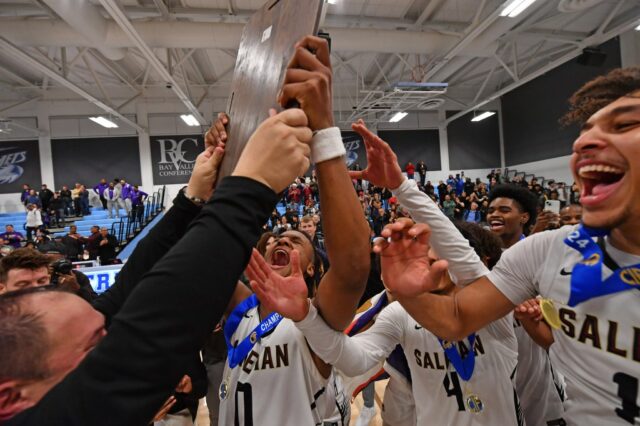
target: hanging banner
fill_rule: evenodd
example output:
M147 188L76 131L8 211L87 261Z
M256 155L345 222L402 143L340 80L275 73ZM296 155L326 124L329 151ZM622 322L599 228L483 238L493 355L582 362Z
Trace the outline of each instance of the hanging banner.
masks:
M187 184L190 177L195 163L196 158L204 149L204 140L202 135L191 135L189 136L151 136L150 141L152 168L154 185L175 184Z
M108 182L115 178L124 179L132 185L141 184L140 158L137 137L110 137L103 138L55 139L51 141L55 187L59 190L64 184L72 188L76 182L83 184L90 188L97 184L104 177Z
M38 140L24 140L22 141L4 141L0 142L0 193L18 193L22 191L23 184L28 184L34 188L39 189L42 181L40 165Z

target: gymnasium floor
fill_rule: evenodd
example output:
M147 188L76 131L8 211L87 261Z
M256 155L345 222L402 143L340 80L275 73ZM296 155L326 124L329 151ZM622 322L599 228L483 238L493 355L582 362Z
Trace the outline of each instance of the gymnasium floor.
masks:
M380 414L382 399L387 382L387 380L376 382L376 390L375 401L377 414L368 426L382 426L382 421ZM208 410L202 398L199 408L195 426L211 426L208 417ZM356 420L363 405L363 401L360 395L354 400L351 406L352 413L350 425L354 425Z

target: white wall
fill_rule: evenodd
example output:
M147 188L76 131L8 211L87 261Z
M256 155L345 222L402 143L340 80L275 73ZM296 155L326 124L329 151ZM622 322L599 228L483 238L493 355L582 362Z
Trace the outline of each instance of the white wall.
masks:
M564 182L570 185L574 182L570 167L570 160L571 156L563 156L545 160L509 166L509 169L514 169L520 172L525 172L528 174L534 174L537 176L542 176L548 179L554 179L560 182Z

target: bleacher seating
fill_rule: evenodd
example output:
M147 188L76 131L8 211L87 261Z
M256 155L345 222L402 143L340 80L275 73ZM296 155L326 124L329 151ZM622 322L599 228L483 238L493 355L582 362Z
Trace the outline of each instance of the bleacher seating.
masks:
M110 219L108 216L108 212L101 207L93 207L91 210L91 215L76 218L72 217L67 219L67 225L63 230L60 228L54 228L53 236L62 236L69 232L69 225L73 224L77 226L79 235L90 236L90 229L93 225L110 229L112 224L119 219L114 218ZM16 212L12 213L4 213L0 214L0 232L4 232L5 225L9 224L13 225L16 231L24 233L25 230L24 225L26 217L26 212ZM119 213L122 217L126 216L126 211L122 208Z

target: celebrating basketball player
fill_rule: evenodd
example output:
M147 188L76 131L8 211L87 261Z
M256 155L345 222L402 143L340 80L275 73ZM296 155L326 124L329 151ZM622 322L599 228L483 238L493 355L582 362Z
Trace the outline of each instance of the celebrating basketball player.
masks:
M280 235L265 253L265 265L287 281L304 280L307 294L314 297L314 303L330 326L342 331L352 319L365 285L369 270L369 231L351 182L343 156L345 152L339 129L333 127L331 69L328 45L324 39L308 37L297 44L295 54L288 68L279 103L284 106L295 100L307 115L315 135L311 145L311 159L315 162L318 175L326 246L331 268L322 275L322 264L309 237L299 231L288 231ZM220 425L272 424L277 425L314 425L331 415L338 400L343 422L348 422L349 400L342 398L334 377L330 380L332 369L311 351L303 335L293 323L259 303L255 296L247 297L247 289L239 285L230 307L224 330L229 350L229 356L220 390ZM219 126L214 126L214 139L219 137Z
M574 144L570 168L581 191L583 214L581 225L536 234L516 244L504 253L498 265L489 273L479 273L473 283L454 295L441 295L431 292L437 285L424 254L413 256L395 255L393 247L403 240L384 241L377 250L391 254L383 257L386 284L413 318L440 337L451 340L459 340L510 312L518 304L537 295L542 295L542 310L548 322L557 327L550 353L553 364L566 378L568 400L564 419L569 424L639 424L640 409L638 402L640 367L640 312L637 308L640 280L640 145L640 67L615 70L586 84L571 99L572 109L566 120L582 123L580 134ZM448 242L440 237L434 227L431 244L438 254L452 263L460 262L460 256L447 249ZM428 238L428 230L415 228L406 234L419 240Z

